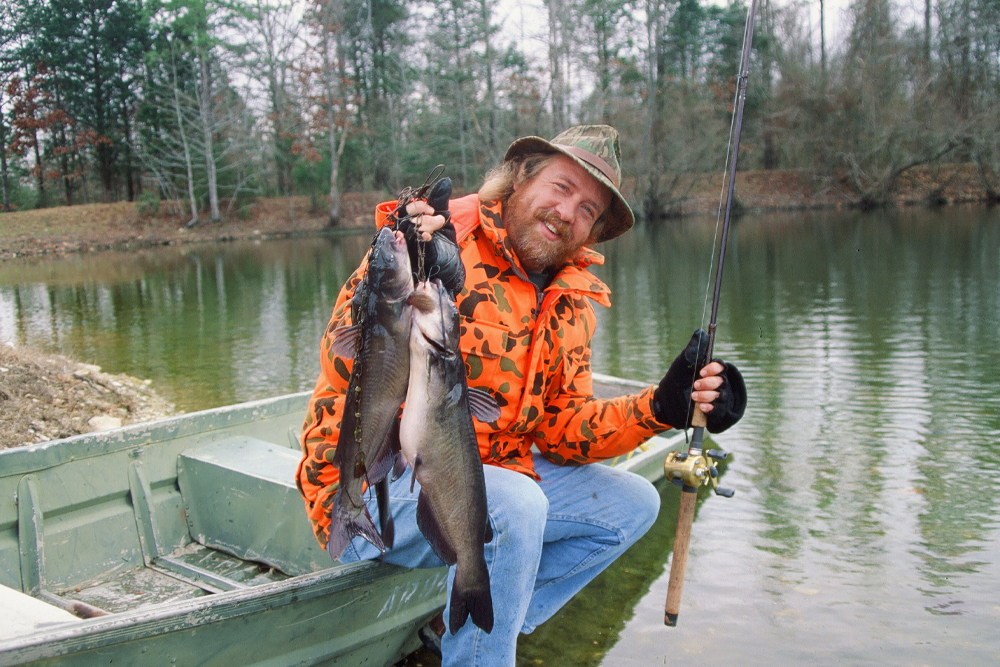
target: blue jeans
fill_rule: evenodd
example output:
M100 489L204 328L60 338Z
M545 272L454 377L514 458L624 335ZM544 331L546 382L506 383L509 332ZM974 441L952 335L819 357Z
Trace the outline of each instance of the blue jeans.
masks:
M495 624L491 634L483 631L468 620L455 636L447 632L442 639L443 665L514 666L518 632L529 633L550 617L651 527L659 510L659 496L652 484L637 475L598 464L573 467L557 466L535 453L534 466L542 481L537 482L523 474L493 466L485 466L488 511L495 538L483 549L490 575ZM390 501L395 527L394 547L386 552L386 562L412 567L443 567L417 528L415 519L419 482L410 493L411 470L406 473L390 486ZM346 562L380 557L377 549L357 537L339 560ZM377 507L373 497L367 505L377 525ZM455 568L449 571L448 590L449 601Z

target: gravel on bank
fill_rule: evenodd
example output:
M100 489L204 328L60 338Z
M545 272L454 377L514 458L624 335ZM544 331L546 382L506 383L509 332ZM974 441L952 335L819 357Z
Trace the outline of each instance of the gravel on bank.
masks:
M0 449L39 443L85 433L105 430L127 424L154 420L178 414L175 406L158 395L151 387L151 381L105 373L97 366L77 362L58 355L46 354L29 349L0 344Z

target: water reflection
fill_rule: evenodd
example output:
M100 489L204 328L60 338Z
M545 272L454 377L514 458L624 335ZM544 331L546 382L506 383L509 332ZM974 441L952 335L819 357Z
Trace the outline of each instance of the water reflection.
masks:
M689 659L710 665L816 664L983 665L1000 663L1000 548L997 513L1000 478L1000 213L974 207L932 211L905 210L876 214L832 212L745 217L734 227L719 315L718 355L741 365L753 400L744 421L717 440L736 455L725 484L738 490L735 499L707 498L698 511L679 628L662 628L667 564L676 512L675 488L663 487L664 511L651 533L551 621L520 643L520 665L650 665ZM0 339L49 350L154 381L154 386L187 410L310 388L318 371L318 342L340 286L361 259L370 238L353 238L200 246L0 264ZM608 263L597 271L614 291L612 310L599 309L593 366L602 372L655 382L705 314L714 228L701 220L688 220L655 228L639 228L603 248Z
M830 213L778 215L741 220L735 231L720 313L719 355L737 361L745 371L753 402L746 420L718 439L738 454L726 483L739 491L733 501L709 500L696 523L682 629L660 628L666 576L656 581L604 664L652 664L694 655L704 664L842 663L847 664L995 664L1000 657L997 520L1000 401L997 379L1000 368L1000 215L972 208L933 212L905 210L876 215ZM615 311L599 313L604 331L596 338L595 364L652 380L686 342L692 323L701 320L702 303L681 293L689 289L705 294L707 255L700 247L712 231L689 224L667 230L650 230L616 246L602 275L616 287Z
M127 253L103 253L66 259L9 262L0 267L0 340L55 352L100 365L110 372L124 372L153 380L155 387L184 410L199 409L310 388L319 372L318 343L341 285L357 265L370 241L365 235L339 238L188 246Z

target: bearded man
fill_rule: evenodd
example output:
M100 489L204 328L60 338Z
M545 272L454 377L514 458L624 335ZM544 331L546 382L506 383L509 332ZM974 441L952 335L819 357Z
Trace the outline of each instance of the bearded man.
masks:
M716 359L702 368L692 386L699 344L704 345L705 332L697 332L659 384L627 397L594 399L590 365L591 343L596 321L591 301L610 307L609 289L586 269L604 259L588 246L615 238L634 226L634 215L620 191L621 176L618 132L607 126L577 126L550 140L526 137L511 144L501 165L488 174L479 192L450 202L450 218L466 277L456 299L462 326L460 348L466 361L468 385L491 393L500 407L500 420L474 424L484 469L489 520L493 537L484 550L491 583L494 625L489 634L472 623L439 638L444 665L514 665L518 633L531 633L648 530L659 512L659 494L645 478L594 463L627 453L649 438L670 428L687 428L695 402L707 415L709 432L718 433L739 421L747 400L743 381L736 367ZM322 371L303 428L304 453L298 480L319 542L326 547L338 470L331 464L330 447L336 445L347 381L329 359L330 339L323 339ZM388 562L413 567L443 566L417 528L415 515L420 486L408 471L390 486L390 503L395 529L395 544L384 556ZM427 203L414 201L407 208L426 237L447 223ZM328 332L350 322L350 299L361 277L356 271L340 294ZM380 557L379 549L356 538L339 559L344 562ZM383 224L396 208L395 201L377 207L377 224ZM368 508L374 517L378 510L373 499ZM425 644L437 638L424 630Z

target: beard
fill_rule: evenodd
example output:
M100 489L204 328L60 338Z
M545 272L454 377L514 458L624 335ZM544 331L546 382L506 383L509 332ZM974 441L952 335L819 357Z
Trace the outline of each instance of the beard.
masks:
M531 271L538 271L564 263L574 256L583 244L574 244L571 240L569 227L555 212L543 209L531 210L516 191L509 197L503 212L504 225L514 251L524 268ZM548 223L560 237L555 240L551 240L545 237L540 230L540 223Z

